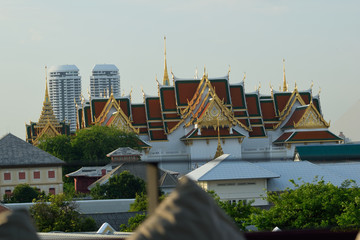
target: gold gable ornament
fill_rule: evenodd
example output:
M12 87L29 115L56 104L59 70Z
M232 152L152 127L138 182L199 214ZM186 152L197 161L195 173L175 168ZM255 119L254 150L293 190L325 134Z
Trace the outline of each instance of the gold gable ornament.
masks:
M320 114L316 109L312 102L311 102L300 120L296 123L294 125L295 128L310 128L308 129L317 128L327 128L331 125L325 121Z

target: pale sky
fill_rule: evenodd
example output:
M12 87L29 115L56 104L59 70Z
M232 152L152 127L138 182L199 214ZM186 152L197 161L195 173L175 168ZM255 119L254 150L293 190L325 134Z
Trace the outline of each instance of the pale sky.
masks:
M321 88L320 99L325 120L335 122L354 104L359 100L360 76L359 66L360 48L360 1L248 0L188 0L176 1L154 0L94 1L88 0L40 1L1 0L0 5L0 117L0 137L10 132L25 140L25 122L38 121L41 111L45 88L45 65L75 64L79 68L82 79L82 91L86 97L92 67L96 64L114 64L119 68L121 79L121 90L127 95L133 87L133 102L142 102L141 86L148 95L157 95L157 86L155 76L160 80L163 75L163 36L167 36L167 51L168 69L173 71L176 76L182 78L192 78L197 67L201 76L205 64L209 77L225 76L231 65L230 83L240 83L245 71L247 76L245 83L246 92L251 92L261 83L261 94L270 94L270 82L277 90L282 82L282 59L286 59L286 74L290 89L293 89L296 81L299 90L309 88L314 81L313 94L317 94Z

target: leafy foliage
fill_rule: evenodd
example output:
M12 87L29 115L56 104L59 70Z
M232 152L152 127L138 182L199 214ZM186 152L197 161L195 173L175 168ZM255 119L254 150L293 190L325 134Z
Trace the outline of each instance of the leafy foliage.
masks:
M146 214L144 213L142 214L137 214L133 217L129 218L128 223L129 224L121 224L120 227L120 231L127 232L131 232L135 230L146 218Z
M360 226L359 215L360 217L359 203L360 191L358 187L354 186L350 186L351 182L345 182L340 188L330 183L326 183L322 180L316 182L297 184L293 181L295 189L288 189L281 193L269 192L266 199L274 205L268 210L263 210L259 213L252 216L253 223L257 226L259 230L271 230L276 226L282 229L294 229L327 228L331 227L340 228L345 228L355 226Z
M20 184L15 187L13 192L11 196L5 195L4 196L4 202L15 203L20 203L31 202L35 199L38 199L41 193L35 188L30 186L29 184Z
M213 191L208 191L209 194L213 197L215 201L221 209L223 209L225 212L234 222L241 230L246 231L246 227L252 224L251 222L251 218L252 214L255 214L259 212L259 209L256 208L251 205L254 201L251 201L241 200L237 202L222 201L218 195Z
M129 218L128 222L129 223L120 225L120 231L129 232L133 231L147 218L146 213L141 213L143 214L137 214L133 217ZM137 192L134 203L131 204L129 212L137 212L146 211L148 207L148 200L147 196L143 193L138 194ZM159 198L159 202L160 202L165 199L166 195L161 194Z
M43 199L38 200L30 209L30 213L32 216L39 231L42 232L56 231L73 232L88 231L92 231L96 230L96 226L95 221L91 218L84 218L76 211L76 207L75 203L68 198L63 194L56 195L52 195L49 197L50 205Z
M93 126L90 128L82 129L76 132L75 136L60 135L53 137L44 137L38 146L41 149L65 161L68 166L64 168L64 174L76 170L79 166L94 165L102 165L108 163L109 159L105 155L120 147L127 147L138 148L138 138L134 133L126 132L114 127L100 126Z
M102 199L131 198L135 198L137 194L144 194L146 190L145 186L145 182L141 179L131 174L127 171L123 171L123 172L110 178L108 182L102 185L97 184L91 191L91 196L95 199Z

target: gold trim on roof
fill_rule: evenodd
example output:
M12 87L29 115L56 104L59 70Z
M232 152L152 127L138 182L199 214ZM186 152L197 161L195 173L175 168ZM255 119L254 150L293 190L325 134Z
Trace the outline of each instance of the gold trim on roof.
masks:
M288 86L286 81L285 68L285 59L283 59L283 92L287 92L288 90Z
M33 145L37 145L42 137L45 136L54 137L60 134L53 125L52 125L49 121L37 136L35 140L33 141Z
M326 122L318 111L315 107L313 103L311 102L307 108L301 119L296 123L294 123L294 128L305 128L309 129L314 128L329 128L330 126L330 124Z
M167 67L166 52L166 36L164 36L164 72L163 81L163 85L170 86L170 83L168 73Z

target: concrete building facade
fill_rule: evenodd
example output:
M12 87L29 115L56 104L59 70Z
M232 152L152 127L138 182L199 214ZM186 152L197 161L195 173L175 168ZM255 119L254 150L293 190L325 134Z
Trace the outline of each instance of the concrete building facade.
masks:
M81 105L81 78L79 75L79 69L74 65L61 65L59 66L53 66L49 68L49 90L50 100L52 104L53 110L56 117L59 121L65 120L66 123L70 123L70 131L75 133L76 129L76 104Z

